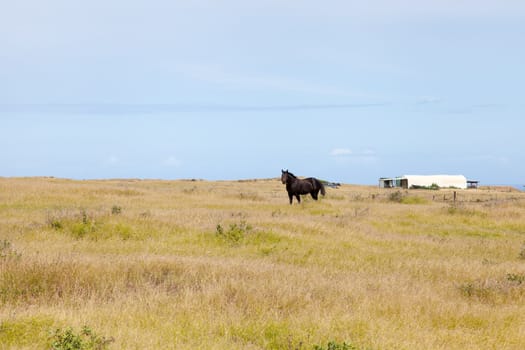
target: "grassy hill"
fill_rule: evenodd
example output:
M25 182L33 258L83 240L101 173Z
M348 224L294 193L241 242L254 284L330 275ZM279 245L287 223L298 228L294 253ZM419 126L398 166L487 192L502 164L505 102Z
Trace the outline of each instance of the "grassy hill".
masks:
M453 202L453 190L428 191L422 190L401 191L349 185L327 189L327 196L316 202L305 196L303 204L290 206L284 186L277 180L229 181L179 181L127 180L81 181L47 178L0 178L0 349L46 349L66 344L66 336L83 341L81 348L134 349L362 349L522 349L525 342L525 193L488 190L457 190L457 201Z

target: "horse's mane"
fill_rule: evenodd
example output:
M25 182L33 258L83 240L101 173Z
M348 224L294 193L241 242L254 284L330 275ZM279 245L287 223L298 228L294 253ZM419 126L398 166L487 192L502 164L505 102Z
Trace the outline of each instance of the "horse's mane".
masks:
M287 174L293 178L297 179L297 177L292 173L288 171L287 170Z

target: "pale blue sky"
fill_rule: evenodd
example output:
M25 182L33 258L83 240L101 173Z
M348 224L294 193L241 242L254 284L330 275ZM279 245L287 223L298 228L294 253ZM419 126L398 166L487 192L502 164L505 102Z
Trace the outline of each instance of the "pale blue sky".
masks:
M184 178L229 179L276 177L284 167L299 175L314 176L339 182L375 184L382 175L459 173L487 184L525 184L524 132L525 128L525 2L516 0L412 1L380 0L364 1L170 1L166 0L66 1L19 0L3 4L0 20L0 176L52 176L74 178Z

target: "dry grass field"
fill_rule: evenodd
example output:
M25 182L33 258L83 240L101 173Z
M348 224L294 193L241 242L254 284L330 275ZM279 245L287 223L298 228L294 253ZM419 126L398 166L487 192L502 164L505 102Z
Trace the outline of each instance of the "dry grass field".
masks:
M82 327L87 326L93 343L84 340L83 348L116 349L521 349L525 348L525 193L493 190L457 190L457 202L452 202L452 190L419 190L401 191L346 185L336 189L328 188L326 197L317 202L305 197L303 204L290 206L284 186L276 179L247 181L173 181L131 180L77 181L49 178L0 178L0 349L50 349L68 334L80 338Z

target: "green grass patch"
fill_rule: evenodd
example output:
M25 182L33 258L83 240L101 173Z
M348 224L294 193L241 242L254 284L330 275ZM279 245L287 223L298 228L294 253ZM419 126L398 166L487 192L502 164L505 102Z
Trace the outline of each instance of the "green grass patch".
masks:
M314 345L313 350L359 350L359 348L351 343L344 342L330 341L326 344L326 347L318 344Z
M282 237L276 234L271 231L255 228L244 220L242 220L237 223L231 223L227 226L220 224L216 224L215 236L219 242L223 242L233 246L237 246L241 245L248 246L274 245L281 243Z
M49 216L47 220L47 225L52 231L64 234L78 240L90 240L95 241L112 239L127 240L142 240L157 237L162 233L167 234L173 231L172 227L169 227L161 222L157 222L146 216L141 213L136 217L125 217L121 215L120 207L113 207L110 213L100 213L83 211L70 213L61 213Z
M233 340L247 345L251 344L263 349L273 350L290 349L296 349L299 342L293 342L293 334L289 326L286 322L271 321L263 324L256 322L246 322L240 325L231 326L227 332Z
M452 214L442 215L440 209L435 210L421 211L405 211L397 213L397 215L386 220L375 220L370 223L381 232L414 235L460 236L467 237L494 238L503 237L503 234L507 232L505 224L492 220L481 213L477 215L462 214L456 211ZM467 212L460 209L462 213Z
M38 348L45 349L48 342L48 333L53 324L53 320L48 318L34 316L36 317L13 319L0 321L0 348L9 347L25 347L30 346L33 348Z

